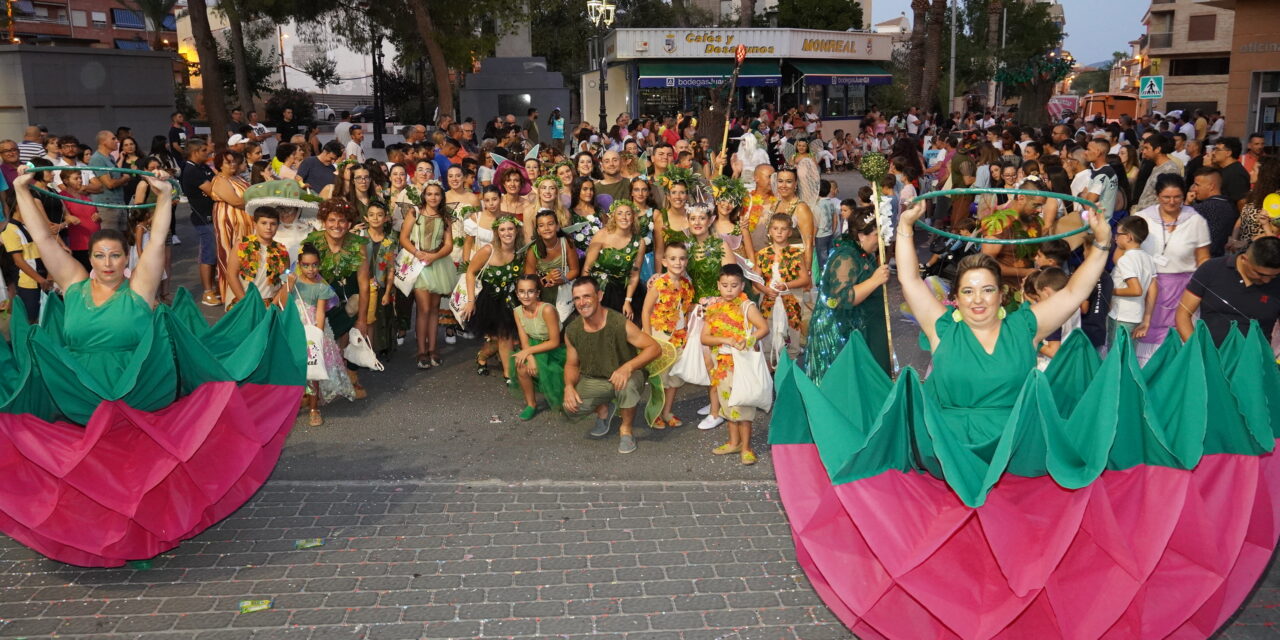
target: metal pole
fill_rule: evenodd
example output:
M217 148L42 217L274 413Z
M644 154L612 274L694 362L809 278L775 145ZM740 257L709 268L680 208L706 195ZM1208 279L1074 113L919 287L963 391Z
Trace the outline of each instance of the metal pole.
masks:
M950 83L948 103L945 110L946 113L950 114L953 108L955 95L956 75L956 53L957 21L958 21L956 0L952 0L951 7L951 19L950 64Z
M1001 56L1004 53L1007 41L1007 4L1002 10L1001 37ZM997 101L997 106L1003 102L1003 82L998 82L996 91Z
M605 50L605 38L607 34L608 26L601 26L600 34L598 38L598 49L597 53L600 61L600 77L598 82L600 95L599 126L599 135L603 144L604 138L608 128L607 122L608 114L606 103L606 93L608 88L607 81L607 58Z
M384 107L382 94L383 90L382 81L382 39L380 33L375 33L372 53L373 107L374 115L372 123L373 127L373 135L372 148L379 149L385 148L383 137L385 126Z
M288 89L286 70L285 54L283 47L283 35L281 27L277 26L279 54L280 58L281 80L283 89Z

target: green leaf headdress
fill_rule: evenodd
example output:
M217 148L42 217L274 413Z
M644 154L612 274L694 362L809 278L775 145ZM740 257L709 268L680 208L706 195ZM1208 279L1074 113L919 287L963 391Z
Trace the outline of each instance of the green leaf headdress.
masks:
M739 180L729 176L719 175L711 183L711 191L716 201L725 200L730 202L735 206L739 206L747 199L749 194L743 183Z

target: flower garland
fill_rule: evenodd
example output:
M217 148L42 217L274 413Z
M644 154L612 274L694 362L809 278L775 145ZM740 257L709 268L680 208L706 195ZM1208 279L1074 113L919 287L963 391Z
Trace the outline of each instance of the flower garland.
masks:
M618 199L613 201L608 211L611 216L619 207L626 207L632 210L633 214L638 215L638 208L634 202L628 199Z
M553 182L556 186L558 190L563 188L563 184L558 177L550 173L546 173L533 180L533 187L536 191L543 182Z
M243 279L251 281L255 280L260 266L258 258L262 250L262 243L255 233L244 237L237 247L237 254L240 260L240 267L239 274ZM267 250L265 263L268 282L273 285L281 285L283 276L289 265L289 257L286 248L280 243L272 241L271 245Z
M693 190L698 183L698 176L692 170L677 166L671 166L665 173L661 174L656 177L656 182L665 189L669 190L673 184L680 184L685 186L689 190Z
M491 230L496 231L501 224L505 222L510 222L518 229L522 226L522 222L513 216L509 215L502 215L495 219L491 226Z

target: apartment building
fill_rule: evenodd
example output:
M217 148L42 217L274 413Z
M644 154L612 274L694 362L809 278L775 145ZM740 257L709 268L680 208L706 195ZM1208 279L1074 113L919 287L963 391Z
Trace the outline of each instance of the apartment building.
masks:
M138 11L125 8L115 0L10 0L14 20L13 31L15 40L22 44L73 46L135 50L152 50L157 34L157 27ZM177 50L176 18L171 14L158 27L161 49Z
M1146 41L1149 63L1144 65L1144 74L1165 76L1165 97L1150 106L1161 111L1198 109L1208 112L1225 110L1225 97L1231 64L1232 41L1235 18L1234 12L1214 6L1207 0L1152 0L1143 21L1147 28Z
M1243 136L1256 132L1262 134L1268 145L1280 145L1280 3L1275 0L1213 0L1207 4L1234 12L1236 26L1230 50L1230 73L1225 95L1226 131L1228 135Z

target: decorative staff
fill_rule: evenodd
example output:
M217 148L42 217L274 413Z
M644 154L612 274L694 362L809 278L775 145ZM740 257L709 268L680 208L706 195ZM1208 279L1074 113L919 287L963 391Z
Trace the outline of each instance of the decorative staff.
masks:
M883 210L879 188L879 181L888 173L888 162L884 155L877 153L868 153L863 156L858 168L859 172L870 182L878 228L878 255L880 264L886 264L886 238L892 237L893 218L890 212ZM899 368L893 342L889 307L888 282L883 285L884 293L883 297L885 325L892 372L895 379Z
M719 148L721 156L726 164L728 163L727 150L727 141L729 133L737 81L742 65L745 60L747 53L746 45L740 44L736 47L734 55L735 63L734 68L730 77L728 98L725 107L725 120L722 137L722 142Z

